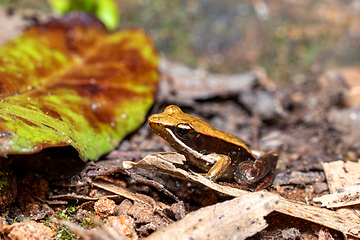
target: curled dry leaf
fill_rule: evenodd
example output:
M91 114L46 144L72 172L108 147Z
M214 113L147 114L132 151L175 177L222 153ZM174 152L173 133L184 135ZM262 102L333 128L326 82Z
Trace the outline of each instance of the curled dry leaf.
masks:
M11 154L28 154L38 152L44 148L66 146L70 145L76 149L83 160L96 160L100 156L112 150L126 134L134 130L142 123L147 112L153 102L158 80L158 74L157 70L158 58L157 53L152 43L141 30L126 30L108 34L103 24L94 18L83 14L78 14L65 17L30 29L22 35L3 45L0 50L0 156L5 156Z
M145 169L166 174L182 179L205 185L206 186L215 190L231 196L238 197L248 193L247 191L222 185L220 185L213 181L207 178L200 174L191 171L187 171L181 168L175 166L183 165L186 160L184 156L175 152L164 152L162 153L157 153L151 154L147 156L137 163L129 161L124 161L122 166L126 169L130 169L134 167L139 168Z
M166 204L159 202L156 201L150 197L149 197L145 195L134 193L127 189L119 185L117 185L113 183L107 182L103 180L98 179L92 181L92 185L113 193L115 193L119 195L129 199L138 201L148 205L149 206L154 210L162 210L168 208L169 208Z

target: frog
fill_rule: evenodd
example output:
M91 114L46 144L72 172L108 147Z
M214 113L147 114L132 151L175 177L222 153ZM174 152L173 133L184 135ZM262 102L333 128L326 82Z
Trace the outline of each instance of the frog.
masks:
M198 168L207 173L201 173L207 178L213 181L222 180L228 185L243 189L254 191L258 191L266 188L270 186L275 172L278 158L278 154L273 151L265 153L260 151L252 150L241 140L233 135L222 131L212 126L205 121L195 116L185 113L177 105L168 105L162 113L151 115L148 119L148 123L151 131L165 140L179 153L185 156L186 160ZM236 183L231 183L234 179Z

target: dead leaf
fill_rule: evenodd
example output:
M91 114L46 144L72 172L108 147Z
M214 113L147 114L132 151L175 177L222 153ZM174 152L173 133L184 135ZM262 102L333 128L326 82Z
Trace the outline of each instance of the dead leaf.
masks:
M350 206L360 204L360 185L355 185L357 186L351 186L338 189L337 193L324 195L313 199L314 202L320 202L322 203L322 207L326 206L328 208L336 208L346 206Z
M230 200L225 202L202 208L185 216L182 220L172 224L168 227L155 232L145 239L148 240L157 239L161 240L162 239L244 239L253 235L267 227L267 224L263 216L265 216L274 210L275 206L278 202L278 197L272 194L262 192L258 192Z
M183 165L186 160L184 156L178 153L174 152L164 152L162 153L156 153L148 155L137 163L129 161L124 161L122 166L126 169L130 169L134 167L139 168L145 169L173 176L181 179L190 181L204 185L215 190L231 196L237 197L242 196L249 193L247 191L227 186L217 184L217 183L207 178L200 174L191 171L187 171L183 169L177 167L174 165Z
M160 70L163 79L160 87L163 91L160 91L158 98L161 99L166 99L174 104L185 103L191 103L197 99L206 99L217 96L225 96L235 94L249 89L257 84L257 75L251 72L247 73L227 76L223 75L212 74L202 70L188 68L183 65L171 62L166 59L162 59L160 62ZM169 95L168 92L173 92L174 94Z
M170 207L165 204L157 201L156 201L150 197L146 196L146 195L134 193L125 188L120 185L116 185L116 184L104 181L104 180L97 179L92 181L92 185L110 192L115 193L119 195L132 200L141 202L150 206L153 210L157 209L158 210L162 210Z
M325 201L330 198L336 199L337 206L348 206L337 209L337 213L344 217L351 218L355 219L358 223L360 220L360 208L358 205L350 207L350 203L355 204L360 200L352 197L358 195L359 188L358 187L360 183L360 162L352 162L337 161L329 163L323 163L323 165L329 187L330 192L333 196L329 195L324 197ZM341 197L341 193L345 193L347 191L352 192L351 199L343 198ZM346 236L349 234L343 232L346 239L354 239L350 236ZM350 187L354 187L353 189Z
M330 208L347 206L356 205L360 203L360 162L352 162L336 161L329 163L323 163L324 169L328 183L330 192L331 194L321 196L320 197L312 199L317 202L321 202L323 206Z
M341 93L340 95L341 99L340 100L345 106L349 107L353 107L360 104L360 69L355 67L348 67L344 68L328 71L320 77L319 82L322 87L326 89L330 89L330 91L334 91L336 93Z
M173 164L182 165L186 159L183 155L172 152L166 152L162 153L157 153L149 155L137 163L126 161L122 162L125 169L130 169L134 167L151 170L194 182L205 185L210 188L230 196L239 197L250 193L250 192L228 186L221 185L206 178L200 174L190 172L180 168L178 168ZM282 198L276 194L268 193L264 190L260 193L267 194L271 194L279 198L279 202L276 206L275 211L298 218L313 222L339 231L345 234L360 237L360 220L358 217L351 215L346 215L333 211L295 202Z
M304 204L290 201L281 197L275 211L288 215L299 218L322 225L326 227L334 229L339 231L344 234L353 236L360 237L360 218L350 215L345 215L338 212L325 209Z
M165 227L174 222L174 221L169 218L160 211L154 212L152 208L147 204L142 203L144 202L134 201L132 204L130 200L126 199L118 206L118 215L129 215L135 219L136 227L137 232L140 233L140 236L148 236L152 232Z

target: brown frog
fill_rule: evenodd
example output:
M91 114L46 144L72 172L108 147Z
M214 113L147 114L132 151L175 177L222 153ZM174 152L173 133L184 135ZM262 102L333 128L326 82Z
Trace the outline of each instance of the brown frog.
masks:
M199 168L208 172L204 175L214 181L220 178L225 181L230 181L234 178L238 184L237 187L257 191L267 187L271 184L276 167L278 156L275 152L271 151L265 154L250 149L244 142L232 135L219 130L197 117L185 113L178 107L174 105L170 105L165 109L163 113L151 115L148 121L151 131L165 139L178 152L184 155L188 161Z

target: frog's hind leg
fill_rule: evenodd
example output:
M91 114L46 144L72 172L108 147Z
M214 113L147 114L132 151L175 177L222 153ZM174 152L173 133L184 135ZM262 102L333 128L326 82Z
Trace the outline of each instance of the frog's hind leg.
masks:
M258 191L266 188L270 186L275 175L276 165L277 164L274 164L271 169L269 173L264 178L259 181L256 185L255 191Z
M276 166L276 164L274 164L271 169L269 173L262 179L261 179L257 182L251 185L240 185L240 183L233 183L223 182L219 182L220 185L228 186L244 190L253 191L259 191L268 187L271 185L273 178L275 174Z
M278 158L277 154L273 152L268 152L254 161L244 161L236 168L234 176L236 182L243 186L248 186L253 189L257 191L267 187L271 184L275 171Z

